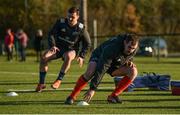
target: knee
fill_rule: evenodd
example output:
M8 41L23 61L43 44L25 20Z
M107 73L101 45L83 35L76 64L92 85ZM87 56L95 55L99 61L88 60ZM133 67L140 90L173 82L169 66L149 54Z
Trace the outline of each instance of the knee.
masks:
M42 56L40 62L42 66L43 63L43 65L47 63L48 61L46 57L44 56Z
M71 53L67 53L66 55L65 53L64 60L70 62L76 57Z
M132 79L133 79L137 76L138 72L136 67L133 67L129 69L128 76Z

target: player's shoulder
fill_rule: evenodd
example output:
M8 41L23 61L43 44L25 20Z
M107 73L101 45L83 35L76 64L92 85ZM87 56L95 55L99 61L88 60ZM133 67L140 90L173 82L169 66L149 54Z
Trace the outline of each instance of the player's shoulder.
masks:
M118 43L122 43L124 40L125 39L125 35L124 34L120 34L116 36L116 42Z
M121 36L117 35L118 36L114 36L109 39L110 42L117 43L117 42L122 40Z
M118 47L122 47L123 43L123 39L119 36L114 36L110 38L107 42L107 44L111 46L111 49L115 48L115 51L117 47L118 51L120 49L122 49Z

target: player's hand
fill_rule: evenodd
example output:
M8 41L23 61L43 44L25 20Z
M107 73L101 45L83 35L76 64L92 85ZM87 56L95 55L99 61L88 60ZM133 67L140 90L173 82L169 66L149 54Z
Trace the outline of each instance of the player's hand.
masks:
M80 67L82 67L84 62L84 59L80 57L78 57L77 60L79 64Z
M84 95L84 101L88 102L88 104L94 95L95 93L95 90L91 90L89 89Z
M57 53L55 52L60 51L60 49L55 46L54 46L50 49L52 53Z
M135 63L134 65L133 62L129 61L126 63L126 66L133 67L135 67Z

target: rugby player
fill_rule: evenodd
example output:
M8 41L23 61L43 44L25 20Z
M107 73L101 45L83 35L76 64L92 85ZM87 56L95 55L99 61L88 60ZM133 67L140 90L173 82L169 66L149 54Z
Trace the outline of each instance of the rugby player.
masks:
M85 28L84 28L83 24L78 21L79 17L79 9L75 7L73 7L69 9L67 14L67 18L61 18L57 20L57 21L50 32L49 33L48 42L50 47L49 48L42 56L40 62L39 82L36 88L36 92L40 92L46 87L45 84L45 77L48 70L48 62L55 59L62 58L64 62L63 63L61 67L60 71L57 78L51 86L54 90L55 89L59 88L63 78L69 69L72 61L73 60L76 58L79 63L80 67L82 67L85 56L91 44L91 42L89 34ZM80 45L82 42L82 47L80 47Z
M85 94L84 100L87 102L91 102L90 101L94 95L96 90L104 75L106 73L110 74L112 77L119 76L124 76L112 93L107 97L107 101L111 103L122 103L122 100L117 96L119 95L131 84L137 75L137 69L135 65L132 61L133 56L135 55L138 47L139 42L139 38L138 35L134 34L122 34L124 35L119 35L110 39L107 41L103 43L93 51L90 60L89 59L89 64L85 73L81 75L77 81L73 91L72 92L67 98L65 102L65 104L73 104L81 90L87 85L88 81L90 81L90 87L88 91Z

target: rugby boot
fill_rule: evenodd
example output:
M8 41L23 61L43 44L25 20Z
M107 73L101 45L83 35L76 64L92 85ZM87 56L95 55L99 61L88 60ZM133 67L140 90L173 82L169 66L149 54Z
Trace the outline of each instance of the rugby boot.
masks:
M72 105L74 103L74 99L71 97L69 95L64 103L68 105Z
M58 80L54 81L54 83L50 86L54 89L55 89L59 88L61 84L61 80Z
M122 103L122 99L121 101L118 96L113 96L109 95L107 99L108 102L111 103Z
M36 88L36 92L43 92L41 91L47 87L43 84L38 84Z

